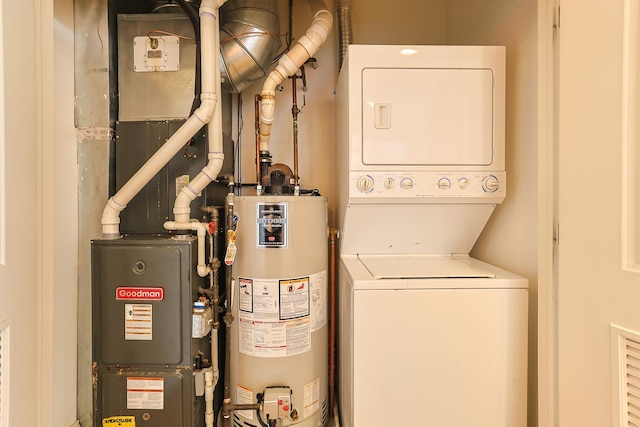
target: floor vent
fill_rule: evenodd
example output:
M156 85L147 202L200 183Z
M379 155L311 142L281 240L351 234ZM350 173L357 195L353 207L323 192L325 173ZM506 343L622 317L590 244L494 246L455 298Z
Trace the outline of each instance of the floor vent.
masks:
M617 372L613 378L617 378L617 388L618 396L616 396L619 403L619 420L613 424L628 427L640 427L640 334L621 328L612 325L612 344L615 356L612 360L617 361L616 366Z
M8 374L9 370L9 330L7 324L3 327L0 327L0 427L9 427L8 412L8 400L9 396L8 389L8 382L9 378Z

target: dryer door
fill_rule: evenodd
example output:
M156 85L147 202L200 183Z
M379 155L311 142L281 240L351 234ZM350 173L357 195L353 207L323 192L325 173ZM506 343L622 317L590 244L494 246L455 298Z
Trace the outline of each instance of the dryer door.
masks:
M362 72L362 143L363 165L376 165L488 166L492 164L494 153L494 77L492 69L390 68L365 68Z

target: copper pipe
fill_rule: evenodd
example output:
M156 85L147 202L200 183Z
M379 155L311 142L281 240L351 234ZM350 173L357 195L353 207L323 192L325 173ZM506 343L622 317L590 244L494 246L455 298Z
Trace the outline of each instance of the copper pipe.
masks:
M335 266L336 262L336 253L335 246L338 235L337 229L330 229L330 267L329 271L330 287L330 326L329 377L329 414L333 415L333 408L335 396L335 358L336 330L336 316L335 303L336 299L335 295L336 281L336 270Z
M256 175L256 182L261 186L261 174L260 151L259 135L260 123L260 107L259 105L262 98L260 94L256 94L254 98L255 125L255 147L256 151L255 153Z

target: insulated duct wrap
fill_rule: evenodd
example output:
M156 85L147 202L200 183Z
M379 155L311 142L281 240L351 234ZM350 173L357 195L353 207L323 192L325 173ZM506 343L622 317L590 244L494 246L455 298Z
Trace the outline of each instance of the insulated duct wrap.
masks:
M220 31L221 53L220 69L222 78L222 92L241 92L253 82L267 75L270 66L281 44L279 37L280 25L276 1L271 0L230 0L221 9L222 26Z
M338 0L337 9L337 18L339 30L339 70L341 69L348 47L352 42L351 8L351 0Z

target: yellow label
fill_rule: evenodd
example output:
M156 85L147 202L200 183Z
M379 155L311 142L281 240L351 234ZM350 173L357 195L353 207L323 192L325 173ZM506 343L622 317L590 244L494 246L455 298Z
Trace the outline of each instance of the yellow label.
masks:
M113 427L117 426L124 427L135 427L136 423L135 422L135 416L117 416L113 417L105 418L102 421L102 427Z

